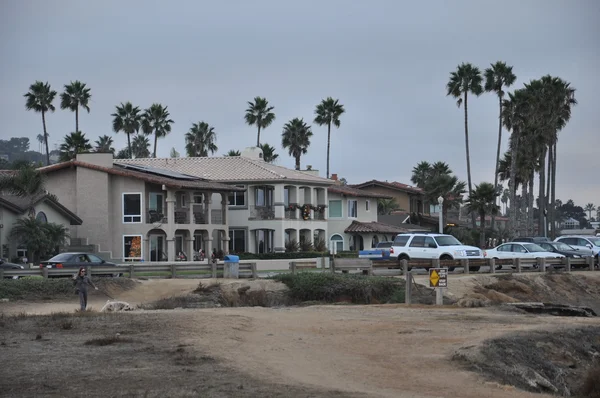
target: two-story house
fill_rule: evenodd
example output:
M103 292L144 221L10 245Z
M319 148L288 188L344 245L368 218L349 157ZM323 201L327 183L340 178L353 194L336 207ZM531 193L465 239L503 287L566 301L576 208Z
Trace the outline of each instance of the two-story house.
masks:
M78 154L76 160L43 167L38 170L47 176L47 190L56 196L61 204L75 213L83 222L79 225L71 225L71 239L83 245L91 244L102 257L118 261L173 261L179 253L184 253L188 260L193 260L193 252L203 248L209 253L213 247L227 247L229 239L228 228L228 199L231 193L243 193L244 188L210 181L206 179L175 172L167 168L135 166L124 163L115 163L112 154L98 153Z
M328 224L326 214L328 199L327 187L334 182L318 176L318 171L300 171L265 162L262 157L262 151L254 146L246 149L238 156L181 158L152 158L115 160L115 165L165 169L175 173L181 173L204 179L213 183L228 184L239 189L229 193L226 204L229 211L229 253L261 253L285 251L286 243L292 241L327 241L327 232Z
M418 214L429 214L429 207L425 202L424 192L420 188L397 182L391 182L384 181L372 180L359 184L355 184L351 187L362 190L387 196L395 200L399 211Z

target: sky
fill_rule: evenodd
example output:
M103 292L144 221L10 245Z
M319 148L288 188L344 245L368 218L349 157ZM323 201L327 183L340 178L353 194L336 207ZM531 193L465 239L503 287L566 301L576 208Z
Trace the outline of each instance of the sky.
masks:
M261 133L261 142L276 146L280 165L293 168L294 161L281 146L282 125L298 116L311 124L315 106L328 95L338 99L346 109L339 129L332 129L330 171L354 184L374 179L410 183L411 170L419 161L446 161L460 179L467 181L463 111L445 91L450 72L464 61L483 69L500 60L513 66L518 79L509 91L546 74L563 78L574 86L579 104L573 109L572 120L559 135L557 167L557 197L565 201L570 198L582 206L590 202L600 205L600 187L597 162L600 151L600 106L597 99L600 87L600 0L559 1L555 0L502 1L474 0L443 1L357 0L305 0L298 2L275 0L241 0L211 1L23 0L0 2L0 138L28 136L37 150L36 136L42 132L41 115L26 111L23 95L35 80L48 81L59 94L71 80L80 80L92 88L91 113L80 113L80 128L92 142L104 134L114 135L117 151L126 145L125 135L112 133L111 114L119 103L129 101L143 109L156 102L167 106L175 123L171 135L159 141L158 156L167 157L172 147L184 155L184 135L193 123L205 121L216 129L218 156L256 144L256 129L245 124L243 113L254 96L264 96L275 109L276 121ZM469 100L469 127L473 183L493 182L498 126L498 98L490 93ZM327 129L314 124L309 152L300 160L303 168L308 164L325 176ZM74 114L60 109L57 95L55 113L46 116L51 149L75 128ZM507 149L507 135L504 131L502 152Z

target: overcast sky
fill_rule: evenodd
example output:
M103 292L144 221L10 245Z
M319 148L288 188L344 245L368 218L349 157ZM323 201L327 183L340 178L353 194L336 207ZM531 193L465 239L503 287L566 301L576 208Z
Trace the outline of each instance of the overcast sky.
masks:
M410 183L411 169L419 161L447 161L458 176L466 181L463 112L444 91L450 73L460 62L470 62L483 69L499 59L513 66L518 79L512 89L548 73L573 83L579 103L568 126L561 132L558 147L557 195L562 201L572 197L580 206L591 201L600 206L599 156L600 94L600 0L557 1L553 0L504 1L469 1L331 0L148 1L8 0L0 2L0 102L1 137L26 136L32 140L32 150L38 147L35 137L42 132L41 115L26 111L23 95L35 80L48 81L58 93L71 80L82 80L92 89L91 113L80 115L80 128L93 142L102 134L112 134L110 115L118 103L130 101L144 109L156 101L168 106L175 123L170 137L159 141L159 156L167 156L173 146L184 155L184 135L193 122L205 121L216 128L218 155L256 144L256 129L243 123L247 100L264 95L275 108L276 122L261 133L261 141L277 146L281 165L293 168L294 162L281 147L282 124L297 116L313 122L315 105L328 95L339 99L346 109L339 129L332 131L330 170L354 184L373 179ZM497 133L497 98L490 93L469 102L473 183L493 180ZM326 174L326 127L315 126L309 153L302 158L302 167L310 165ZM52 147L74 128L74 114L60 110L57 96L57 111L46 118ZM126 136L115 134L117 151L126 145Z

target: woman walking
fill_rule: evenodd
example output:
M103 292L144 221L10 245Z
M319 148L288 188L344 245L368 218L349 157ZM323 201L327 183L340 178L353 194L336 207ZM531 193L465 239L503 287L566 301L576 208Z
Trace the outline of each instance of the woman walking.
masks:
M80 307L81 311L85 311L87 307L87 301L88 285L92 286L96 290L98 290L98 287L96 287L88 276L86 276L86 271L84 267L80 267L78 272L79 273L73 276L73 282L76 287L80 300Z

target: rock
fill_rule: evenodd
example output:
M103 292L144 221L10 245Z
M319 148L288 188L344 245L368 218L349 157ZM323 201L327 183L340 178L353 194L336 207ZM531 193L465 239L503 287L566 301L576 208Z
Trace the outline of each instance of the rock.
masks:
M527 302L518 302L516 303L505 303L505 305L513 306L531 313L542 314L547 314L557 316L571 316L590 317L594 317L598 315L590 308L586 307L579 307L559 304Z

